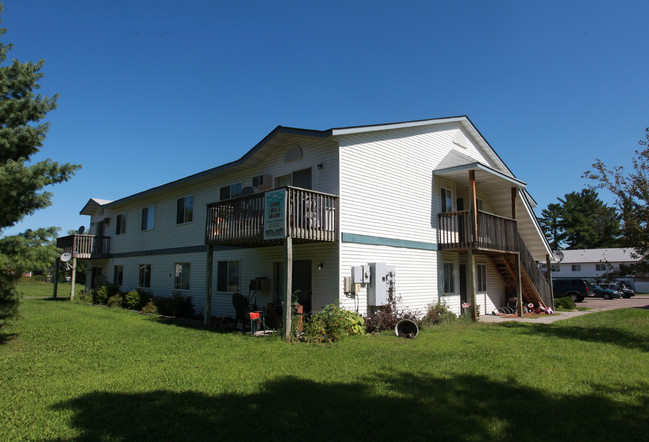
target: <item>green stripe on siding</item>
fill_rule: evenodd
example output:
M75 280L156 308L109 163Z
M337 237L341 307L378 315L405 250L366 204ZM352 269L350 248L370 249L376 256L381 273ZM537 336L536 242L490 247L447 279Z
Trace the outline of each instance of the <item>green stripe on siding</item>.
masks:
M395 247L416 249L437 251L438 247L436 243L431 243L390 238L357 234L342 232L342 242L372 245L379 245Z
M207 245L199 245L195 246L189 246L183 247L136 251L110 254L107 258L118 258L137 257L150 256L167 255L193 253L205 253L207 250ZM238 247L219 246L215 246L214 251L235 249Z

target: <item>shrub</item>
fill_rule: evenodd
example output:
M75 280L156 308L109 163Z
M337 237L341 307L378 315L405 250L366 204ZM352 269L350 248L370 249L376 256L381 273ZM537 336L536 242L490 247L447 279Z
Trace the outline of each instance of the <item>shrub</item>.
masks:
M428 305L426 314L422 319L422 323L426 325L441 324L439 323L450 322L457 320L457 316L447 308L445 304L439 300L436 304L432 304Z
M405 319L409 319L419 324L417 314L403 309L399 305L401 300L400 296L395 297L391 292L388 297L388 304L379 308L377 311L365 319L365 323L367 332L374 333L381 331L393 329L400 320Z
M147 304L143 307L142 306L141 312L147 314L157 314L158 310L153 300L154 299L150 299Z
M106 283L101 285L98 289L92 291L92 302L95 304L107 304L109 299L113 296L120 293L119 286L115 284Z
M116 308L121 308L123 303L124 299L120 294L117 294L113 295L108 299L107 304L109 307Z
M574 301L571 297L567 296L566 297L562 297L558 298L555 299L555 308L557 309L574 310L576 309L576 305Z
M348 335L359 334L364 334L364 319L356 313L349 311L334 304L329 304L320 311L312 315L309 321L305 323L303 333L303 339L308 342L316 342L321 343L337 341Z
M181 293L175 293L170 297L154 297L154 302L158 309L158 311L161 315L178 317L189 318L194 317L194 308L191 296L186 296Z
M91 290L87 289L83 289L78 292L76 299L79 300L77 301L88 303L88 304L93 303L93 298Z
M134 289L128 292L124 297L124 307L128 309L137 310L141 310L145 306L151 301L152 297L151 293L141 290Z

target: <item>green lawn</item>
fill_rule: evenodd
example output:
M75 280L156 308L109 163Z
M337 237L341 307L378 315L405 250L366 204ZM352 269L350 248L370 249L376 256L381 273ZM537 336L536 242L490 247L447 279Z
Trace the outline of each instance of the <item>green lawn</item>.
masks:
M53 283L48 283L28 282L19 284L18 290L23 296L36 297L53 297ZM70 298L71 283L59 283L57 290L57 298ZM75 297L85 286L82 284L75 284Z
M548 325L523 323L481 324L460 323L424 329L415 340L405 340L390 334L352 337L332 346L287 344L276 338L255 338L237 333L224 334L162 323L154 317L113 309L45 299L25 299L19 324L0 332L0 440L128 440L139 439L190 440L498 440L644 440L649 432L649 310L632 309L590 314Z

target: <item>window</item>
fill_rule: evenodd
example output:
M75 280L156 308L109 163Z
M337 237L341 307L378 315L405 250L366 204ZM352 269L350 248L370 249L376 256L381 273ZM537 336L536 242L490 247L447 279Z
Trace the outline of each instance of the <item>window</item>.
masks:
M218 261L217 276L217 291L222 292L237 292L240 290L239 285L239 261Z
M600 271L602 272L607 271L607 265L605 264L596 264L596 271Z
M575 272L581 271L581 265L572 265L572 271Z
M126 232L126 213L121 214L117 215L116 220L116 235L125 234Z
M175 266L174 289L179 290L190 290L190 263L176 263Z
M486 265L482 264L479 264L476 266L477 270L477 291L480 292L486 292L487 290L487 284Z
M454 287L454 263L443 263L443 293L447 294L455 292Z
M560 265L556 264L552 264L554 265L551 265L551 268L552 272L560 272Z
M151 230L154 228L155 206L150 206L142 209L142 213L141 230L145 231L146 230Z
M240 195L242 190L242 183L237 183L229 186L221 187L220 192L220 200L225 200L236 197Z
M114 268L113 280L113 284L115 284L121 286L123 283L123 265L115 265Z
M180 224L190 222L193 220L193 196L186 196L177 200L177 224Z
M312 189L312 168L308 168L296 171L295 171L290 174L279 176L275 178L275 187L279 188L287 186L293 186L302 188L307 189Z
M441 188L441 208L442 213L450 212L453 210L452 205L452 193L449 189Z
M141 264L139 267L139 287L144 288L150 288L151 282L151 264Z

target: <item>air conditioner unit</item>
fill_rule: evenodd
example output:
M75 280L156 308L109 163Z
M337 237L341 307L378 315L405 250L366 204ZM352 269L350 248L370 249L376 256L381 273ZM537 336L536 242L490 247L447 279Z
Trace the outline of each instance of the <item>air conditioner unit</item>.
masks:
M260 190L266 190L272 188L272 183L273 179L272 175L264 174L262 175L256 176L252 178L252 184L255 189Z

